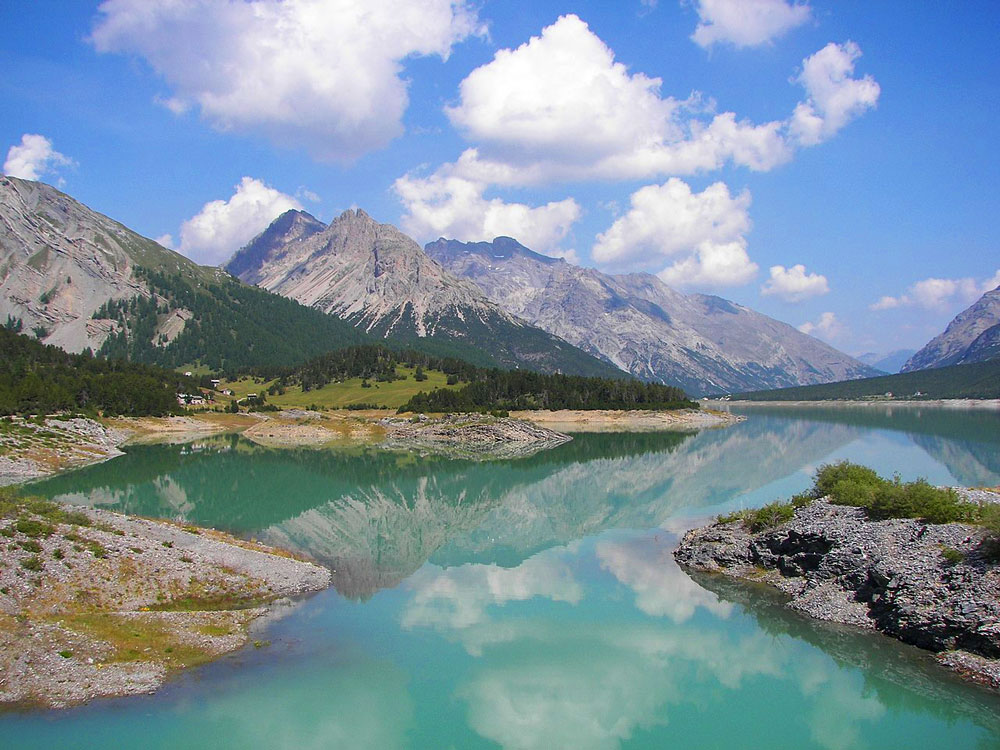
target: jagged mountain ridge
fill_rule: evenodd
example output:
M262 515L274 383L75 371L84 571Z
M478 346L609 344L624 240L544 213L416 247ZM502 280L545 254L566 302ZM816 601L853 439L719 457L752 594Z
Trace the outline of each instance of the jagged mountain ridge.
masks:
M226 266L237 278L341 318L375 336L403 341L436 340L464 347L459 356L508 367L526 367L540 371L623 377L625 373L551 334L533 326L489 300L474 283L454 276L423 252L415 241L390 224L379 224L361 209L347 210L325 227L306 212L288 211L232 257Z
M942 333L937 336L912 356L903 366L901 372L986 361L1000 356L1000 286L983 294L981 298L954 318Z
M610 275L537 254L508 237L497 237L493 242L465 243L441 238L425 247L428 254L453 273L476 282L490 298L503 304L508 310L643 379L679 385L696 395L836 381L875 375L879 372L786 324L717 296L679 293L649 273Z

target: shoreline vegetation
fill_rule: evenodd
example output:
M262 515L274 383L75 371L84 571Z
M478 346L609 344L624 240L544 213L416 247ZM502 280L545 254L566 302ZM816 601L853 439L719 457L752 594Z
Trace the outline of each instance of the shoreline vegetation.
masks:
M715 523L687 532L673 556L686 569L771 586L789 596L789 608L821 620L872 629L935 653L939 663L969 680L1000 690L1000 531L1000 489L935 488L923 480L903 482L897 477L885 479L866 467L844 462L819 468L813 488L788 500L720 516Z
M287 613L294 597L328 587L331 571L266 545L241 540L219 531L131 517L96 509L67 506L20 495L11 487L0 492L0 707L67 707L97 698L155 692L172 673L215 659L247 644L254 621Z

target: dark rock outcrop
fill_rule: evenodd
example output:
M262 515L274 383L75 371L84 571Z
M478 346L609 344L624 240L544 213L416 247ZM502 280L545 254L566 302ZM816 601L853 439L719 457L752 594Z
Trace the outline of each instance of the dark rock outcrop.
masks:
M942 654L939 661L979 681L1000 689L1000 570L1000 565L990 560L983 547L984 530L964 524L926 524L916 519L869 520L863 510L818 500L796 511L793 519L774 529L752 534L739 522L719 523L687 533L674 556L686 568L723 573L730 577L767 582L791 596L788 607L820 619L874 629L908 643Z

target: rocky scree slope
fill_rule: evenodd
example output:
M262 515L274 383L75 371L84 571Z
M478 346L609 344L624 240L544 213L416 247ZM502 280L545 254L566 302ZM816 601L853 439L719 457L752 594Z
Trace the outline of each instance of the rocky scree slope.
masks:
M9 317L20 320L25 333L34 332L38 338L72 352L99 348L109 334L120 330L116 321L91 317L107 301L150 295L145 283L137 274L139 267L180 274L190 279L205 282L226 275L222 271L202 267L81 204L47 184L0 175L0 324ZM183 328L184 312L174 311L180 325L164 320L164 328Z
M901 372L986 361L1000 356L1000 286L986 293L976 302L953 319L944 331L912 356L903 366Z
M770 584L792 596L788 607L820 619L878 630L903 641L939 653L939 661L976 680L1000 689L1000 566L989 558L982 546L984 530L960 523L928 524L912 519L868 520L864 509L835 505L822 498L796 510L792 519L776 528L752 534L740 521L718 523L688 532L673 555L682 566ZM997 493L977 492L974 500L1000 502ZM944 553L953 550L951 560Z
M492 242L466 243L442 239L427 245L427 253L452 273L475 282L488 297L513 313L644 380L681 386L694 396L827 382L878 375L878 371L783 323L719 297L699 294L685 295L673 290L649 273L611 275L532 252L510 237L498 237Z
M624 374L617 368L582 352L573 345L531 325L490 301L474 283L457 278L426 255L415 241L390 224L379 224L362 210L348 210L326 227L305 212L287 211L233 257L225 267L242 280L346 320L370 334L408 343L438 340L451 348L442 350L480 364L521 367L542 371L623 378Z

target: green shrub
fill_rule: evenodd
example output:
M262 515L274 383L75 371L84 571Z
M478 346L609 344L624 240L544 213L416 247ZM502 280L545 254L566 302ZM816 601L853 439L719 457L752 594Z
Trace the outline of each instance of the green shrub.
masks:
M36 519L26 518L22 518L17 521L15 525L16 531L25 535L30 538L47 537L54 533L55 529L52 525Z
M725 514L717 517L717 523L729 523L740 520L748 531L755 533L776 527L792 519L794 515L795 506L789 502L776 501L756 509L746 509Z
M964 561L965 555L959 550L946 546L942 546L941 551L942 556L949 565L954 565Z
M813 492L814 497L828 496L834 504L863 508L869 517L880 520L895 518L918 518L928 523L940 524L961 521L974 522L979 515L977 506L962 501L953 490L936 488L924 479L903 483L898 475L891 480L880 477L873 469L846 461L823 466L817 471Z
M33 555L26 558L21 559L20 563L22 567L30 571L37 572L43 570L43 564L41 559L37 555Z
M842 461L838 463L823 465L817 470L814 486L814 493L817 498L832 494L837 484L843 482L848 482L863 487L874 487L883 481L873 469L847 461Z

